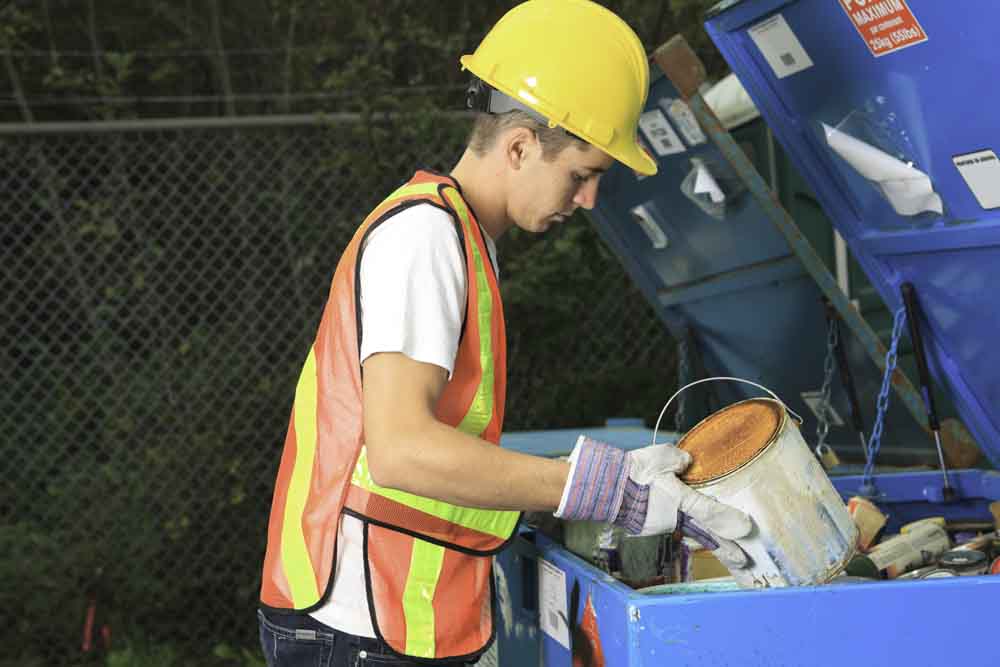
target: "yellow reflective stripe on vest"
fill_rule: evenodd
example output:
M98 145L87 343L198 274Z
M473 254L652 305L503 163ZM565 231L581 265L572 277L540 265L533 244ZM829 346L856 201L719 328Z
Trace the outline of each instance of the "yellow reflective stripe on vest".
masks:
M433 601L444 558L444 548L414 538L408 575L402 598L406 629L405 654L416 657L429 658L435 657L435 617L433 607Z
M520 513L512 511L491 510L463 507L398 490L379 486L371 477L367 461L367 448L363 445L350 482L369 492L386 498L465 528L504 539L508 538L516 526Z
M386 198L385 203L390 202L398 198L421 195L438 195L439 183L424 183L422 184L409 184L403 185Z
M282 527L281 546L282 567L289 586L293 603L296 608L302 608L314 604L319 598L315 575L308 552L302 527L302 518L306 501L309 493L317 441L316 421L317 411L317 382L315 350L311 348L297 384L294 405L294 426L296 437L296 454L293 469L287 490Z
M483 257L475 240L469 213L464 201L454 188L447 188L444 192L444 196L460 218L468 244L472 250L477 296L477 318L479 334L479 356L482 373L480 382L468 411L458 426L459 430L476 436L480 436L492 419L494 406L494 381L495 375L492 345L492 293L490 289Z

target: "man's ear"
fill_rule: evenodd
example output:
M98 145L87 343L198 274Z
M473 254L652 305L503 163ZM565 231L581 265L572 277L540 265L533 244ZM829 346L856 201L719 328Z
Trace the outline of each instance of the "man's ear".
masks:
M511 130L505 138L504 145L505 157L509 167L513 170L519 170L535 151L540 150L537 137L533 131L525 127L518 127Z

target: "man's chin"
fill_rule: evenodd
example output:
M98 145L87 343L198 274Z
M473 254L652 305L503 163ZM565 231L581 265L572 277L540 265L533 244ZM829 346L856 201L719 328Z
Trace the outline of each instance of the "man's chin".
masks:
M537 221L525 224L518 224L517 226L524 231L535 234L539 234L547 232L553 225L553 222L549 220L544 220L540 221Z

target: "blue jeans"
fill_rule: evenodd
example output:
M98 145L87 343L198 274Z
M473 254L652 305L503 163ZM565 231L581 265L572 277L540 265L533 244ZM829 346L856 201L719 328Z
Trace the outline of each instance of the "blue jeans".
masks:
M262 648L269 667L359 667L384 665L394 667L426 666L427 662L418 663L393 655L387 646L378 639L354 636L334 629L305 614L288 614L271 611L258 610L259 630Z

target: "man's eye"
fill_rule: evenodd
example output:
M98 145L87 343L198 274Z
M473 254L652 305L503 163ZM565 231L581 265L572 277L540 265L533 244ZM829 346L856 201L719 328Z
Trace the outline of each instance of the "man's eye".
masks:
M581 184L586 181L588 177L578 173L572 173L572 178L575 183Z

